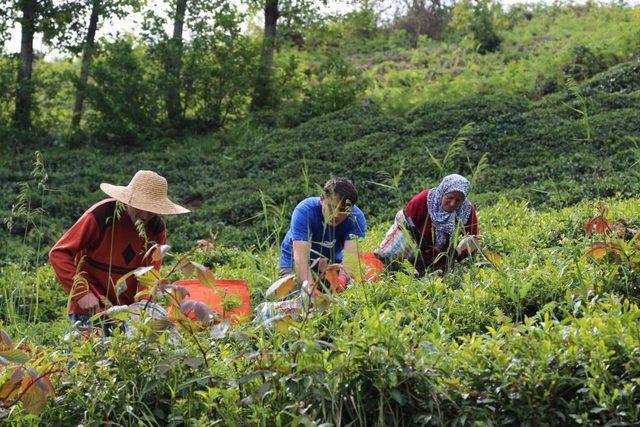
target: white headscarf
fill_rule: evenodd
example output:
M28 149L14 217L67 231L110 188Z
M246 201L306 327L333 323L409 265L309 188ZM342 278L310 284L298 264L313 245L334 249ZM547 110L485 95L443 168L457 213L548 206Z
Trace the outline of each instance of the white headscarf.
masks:
M467 222L471 213L472 205L467 199L470 184L467 179L460 175L453 174L445 177L438 187L429 190L427 201L428 212L436 231L436 244L440 249L444 249L455 229L455 223L457 219L464 226ZM450 213L444 210L442 206L442 199L445 194L450 193L455 191L459 191L464 195L465 200L456 211Z

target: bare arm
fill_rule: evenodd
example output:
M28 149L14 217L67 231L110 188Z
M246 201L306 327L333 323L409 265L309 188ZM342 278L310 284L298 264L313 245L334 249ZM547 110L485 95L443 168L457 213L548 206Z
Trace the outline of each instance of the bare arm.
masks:
M359 262L359 254L358 245L356 240L346 240L344 243L344 256L343 267L347 273L349 277L353 277L353 272L357 269Z
M294 266L297 277L301 282L308 281L309 283L313 283L313 279L309 265L311 244L306 241L293 241L293 250Z

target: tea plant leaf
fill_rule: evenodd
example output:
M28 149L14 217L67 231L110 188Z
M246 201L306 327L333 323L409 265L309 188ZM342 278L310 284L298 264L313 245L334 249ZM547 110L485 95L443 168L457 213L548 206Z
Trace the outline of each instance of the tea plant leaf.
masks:
M164 291L171 295L174 304L180 305L190 294L188 290L184 286L174 285L170 285L165 288Z
M13 363L20 364L24 364L28 362L31 358L28 354L21 350L15 349L11 350L5 351L0 352L0 357L1 357Z
M271 389L272 387L272 383L270 382L266 382L261 385L256 394L257 398L261 400L266 396Z
M178 266L183 274L187 279L191 277L193 274L195 270L195 268L192 262L186 258L182 258L178 263Z
M604 257L608 254L623 255L625 250L619 244L612 242L597 242L588 249L583 256L589 256L596 260Z
M498 253L489 251L485 251L484 254L488 261L493 265L497 264L502 260L502 256Z
M185 359L185 364L190 367L195 368L197 368L201 366L203 362L199 359L192 357L190 357Z
M149 320L147 324L152 331L155 332L163 331L167 330L172 329L174 325L169 319L165 318L153 318Z
M227 321L222 321L222 322L218 324L211 327L210 332L210 336L212 339L217 340L221 339L225 337L229 328L229 322Z
M23 381L22 389L26 391L22 397L23 409L26 412L33 415L38 415L43 411L47 400L47 396L44 391L37 387L32 387L33 380L30 378L25 378Z
M116 282L116 295L119 296L127 290L127 285L126 280L133 275L137 276L141 276L149 271L153 269L153 266L143 266L145 267L140 267L125 274L119 278Z
M195 268L197 277L204 286L210 288L215 288L215 276L213 272L208 268L202 265L192 261L191 263Z

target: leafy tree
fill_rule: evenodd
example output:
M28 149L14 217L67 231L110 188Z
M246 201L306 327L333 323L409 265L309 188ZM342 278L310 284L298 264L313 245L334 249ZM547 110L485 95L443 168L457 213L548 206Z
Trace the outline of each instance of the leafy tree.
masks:
M253 96L251 106L253 110L258 110L275 106L277 102L274 95L273 80L273 54L276 46L278 30L277 31L279 18L287 19L290 27L293 22L303 20L317 13L316 9L317 3L312 0L262 0L253 4L260 7L264 12L264 21L263 38L261 50L260 65L256 76ZM326 5L326 0L321 2Z
M183 3L176 2L169 16L163 16L153 11L146 14L144 33L150 56L163 71L158 83L164 95L168 125L175 130L187 127L187 113L196 118L197 126L207 129L220 126L245 103L240 99L247 90L246 86L254 69L254 49L240 31L243 17L230 2L213 3L202 0L190 0ZM173 32L170 36L164 29L170 19L173 23ZM188 40L183 37L185 33L189 35Z
M105 2L100 0L80 0L79 5L83 13L77 15L78 19L85 18L88 11L89 17L88 22L83 39L80 43L76 43L68 48L73 52L82 51L81 68L80 74L77 83L77 90L73 109L72 124L72 128L78 128L82 117L84 102L86 95L86 87L95 50L95 38L99 25L100 19L106 20L114 16L121 18L125 16L131 10L139 10L140 6L140 0L113 0Z
M77 11L78 4L73 1L56 2L52 0L13 0L12 7L19 12L17 19L21 27L20 65L18 69L15 105L13 123L16 128L26 130L31 127L32 101L34 89L34 83L32 78L33 64L35 59L33 42L36 33L41 33L45 44L64 40L74 33L73 17Z
M400 16L396 18L395 26L404 29L408 34L412 48L416 48L418 40L420 35L426 35L435 39L439 39L448 19L450 9L440 0L403 0L404 15Z

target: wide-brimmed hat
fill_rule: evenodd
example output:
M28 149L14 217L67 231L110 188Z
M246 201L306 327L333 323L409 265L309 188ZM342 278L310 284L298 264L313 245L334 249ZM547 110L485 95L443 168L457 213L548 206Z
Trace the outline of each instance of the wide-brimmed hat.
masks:
M134 176L126 187L113 185L106 183L101 183L100 188L103 192L121 202L134 208L162 215L181 214L190 212L189 210L172 202L168 197L168 187L167 180L163 177L152 171L140 170Z

